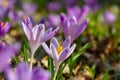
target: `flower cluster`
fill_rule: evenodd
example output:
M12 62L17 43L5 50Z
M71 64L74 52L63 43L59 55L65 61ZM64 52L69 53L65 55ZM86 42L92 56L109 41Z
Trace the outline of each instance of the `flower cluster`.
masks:
M0 3L0 18L4 18L7 17L12 23L11 25L9 22L3 23L5 22L0 22L0 68L0 72L4 72L7 80L50 80L51 77L52 79L55 80L56 80L57 74L61 64L71 56L76 47L76 45L77 44L73 43L82 33L85 30L88 23L88 19L86 19L89 9L86 5L81 8L81 9L77 6L71 7L73 6L71 5L75 5L76 1L73 0L66 0L66 12L68 13L66 14L61 13L61 15L53 14L52 12L49 16L48 14L48 20L40 20L40 23L37 23L37 25L33 19L33 15L36 10L37 10L37 6L33 4L27 3L22 3L22 7L23 11L17 11L12 7L15 5L16 1L14 0L8 1L10 0L4 0L6 1L1 0ZM20 23L22 29L25 34L28 41L28 45L30 46L21 49L21 46L25 45L23 44L19 44L22 42L17 42L17 40L15 40L15 43L11 42L12 43L7 43L6 39L4 37L10 29L11 26L13 26L12 24L17 25L13 23ZM37 51L37 49L41 46L44 51L42 52L45 52L50 56L53 61L53 68L54 75L53 79L51 76L53 75L53 74L43 68L42 66L34 65L34 56ZM56 11L56 12L60 10L62 6L58 3L56 2L52 2L54 3L48 3L47 9L50 11ZM59 28L61 28L61 29L64 34L63 36L65 36L65 40L62 41L58 40L58 36L55 37L55 35L61 33ZM24 54L23 55L27 60L21 59L17 61L18 56L22 54L18 54L21 53L22 53L22 50L27 49L29 50L23 51ZM14 66L12 66L12 61L16 61L16 65ZM71 1L69 2L71 2L70 6L67 2ZM30 53L28 57L27 52L31 52ZM46 41L49 41L50 39L50 44ZM44 29L48 28L47 29L47 30ZM26 17L29 16L31 17ZM12 30L11 33L12 35ZM17 55L17 59L16 57Z

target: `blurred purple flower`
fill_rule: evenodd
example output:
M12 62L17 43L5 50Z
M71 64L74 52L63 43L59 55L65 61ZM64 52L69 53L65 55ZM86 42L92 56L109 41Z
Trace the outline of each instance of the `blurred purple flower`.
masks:
M77 21L75 16L74 16L67 18L65 14L61 14L61 24L62 24L61 28L62 28L65 35L65 37L66 37L70 36L72 40L71 39L72 43L77 37L79 37L80 34L85 30L88 23L88 19L87 18L84 22L83 20L83 23L79 24Z
M8 22L4 23L5 22L0 22L0 39L8 32L10 28L10 24Z
M64 0L66 6L74 6L76 4L76 0Z
M34 68L32 72L32 77L33 75L32 80L49 80L50 78L50 73L47 71L43 69L38 67L34 67Z
M69 37L67 37L65 41L64 41L62 45L59 43L55 37L53 37L50 42L50 48L48 47L46 43L42 43L42 45L46 52L51 56L55 63L55 67L57 67L65 60L71 55L74 50L76 46L75 44L71 47L70 48L71 42L71 38Z
M94 11L98 10L100 6L98 3L98 0L84 0L84 1L86 4L87 5Z
M23 22L22 23L23 29L28 39L30 46L30 48L33 55L39 46L40 46L42 42L44 42L48 40L56 34L59 28L58 26L54 31L52 28L49 28L45 33L45 25L43 24L38 24L33 27L31 26L33 26L31 21L30 18L28 18Z
M111 24L116 20L116 16L111 12L110 11L106 11L103 16L104 16L104 19L106 23Z
M29 66L27 63L23 62L22 62L20 63L19 63L14 71L12 69L11 70L9 66L6 70L7 80L49 80L50 75L49 72L41 68L35 67L31 72Z
M35 13L37 9L37 8L36 4L24 3L23 2L23 6L22 6L25 13L29 15L27 16L29 16Z
M49 4L48 2L46 6L48 10L52 11L56 11L60 10L61 6L62 5L58 2L50 2Z
M0 42L0 71L2 71L7 67L9 63L8 63L10 60L15 54L16 53L17 53L20 48L20 44L19 43L11 44L13 45L8 45L2 42Z
M8 13L11 8L12 10L12 8L14 5L16 1L17 0L0 0L0 18L5 18L3 17L7 16Z
M50 14L48 20L49 18L49 21L51 25L56 27L59 26L60 26L60 17L58 15L54 14Z
M15 24L19 21L20 17L19 19L18 13L14 10L11 10L8 14L8 16L11 22Z
M86 17L89 11L89 7L87 5L83 6L81 9L77 6L71 7L67 7L67 13L69 17L74 16L75 16L78 22L81 23Z

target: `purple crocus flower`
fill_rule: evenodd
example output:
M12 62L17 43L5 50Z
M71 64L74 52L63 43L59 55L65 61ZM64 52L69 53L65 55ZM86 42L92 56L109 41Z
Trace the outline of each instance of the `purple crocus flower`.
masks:
M55 37L53 37L50 42L50 48L48 47L46 43L42 43L42 45L46 52L51 56L55 63L55 67L57 67L65 60L71 55L74 50L76 46L75 44L71 47L70 48L71 42L71 38L70 37L66 38L66 40L62 43L64 44L60 44Z
M46 4L47 9L53 11L57 11L61 8L61 4L57 2L49 2L51 3L47 3L47 6Z
M2 42L0 42L0 71L3 71L8 65L9 60L16 54L14 53L17 53L20 48L20 44L19 43L11 44L13 45L8 45Z
M5 18L3 17L7 16L8 13L11 8L12 10L12 8L14 5L16 1L17 0L0 0L0 18Z
M60 17L56 14L50 14L48 19L49 19L50 24L53 26L60 26Z
M34 68L31 72L29 66L27 63L23 62L22 62L18 64L15 70L10 69L10 68L9 66L6 70L7 80L49 80L50 75L49 72L43 69L38 67L34 67Z
M65 37L66 37L70 36L71 38L72 43L78 36L79 38L79 36L85 29L88 23L88 19L87 18L84 22L83 20L83 23L79 24L77 21L76 17L75 16L69 17L67 18L65 14L61 14L61 24L62 24L61 28L62 28L65 35Z
M110 11L106 11L103 16L104 16L104 19L106 23L111 24L116 20L116 16L111 12Z
M25 13L30 16L31 15L34 13L36 13L34 12L38 9L37 8L36 4L24 3L23 2L23 6L22 6Z
M33 55L34 53L41 44L43 42L47 41L48 40L56 34L59 28L58 27L54 30L51 28L49 28L45 33L45 28L44 24L39 24L35 25L32 29L32 25L33 26L31 21L30 18L28 18L23 22L22 23L23 29L28 39L30 46L30 48Z
M84 0L84 1L86 4L87 5L94 11L98 10L100 6L98 3L98 0Z
M0 40L2 37L3 36L8 32L10 28L10 24L8 22L4 23L5 22L0 22Z
M67 13L69 17L74 16L75 16L78 22L81 23L86 17L89 11L89 7L87 5L83 6L81 9L77 6L71 7L67 7Z
M50 79L50 75L49 72L43 69L38 67L34 67L32 73L32 77L33 75L32 80L49 80Z
M76 0L64 0L66 6L74 6L76 4Z

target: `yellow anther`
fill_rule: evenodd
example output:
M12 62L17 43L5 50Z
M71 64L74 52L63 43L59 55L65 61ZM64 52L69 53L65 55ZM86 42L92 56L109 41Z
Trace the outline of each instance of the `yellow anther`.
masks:
M58 54L60 54L61 50L62 52L63 47L59 45L57 49Z

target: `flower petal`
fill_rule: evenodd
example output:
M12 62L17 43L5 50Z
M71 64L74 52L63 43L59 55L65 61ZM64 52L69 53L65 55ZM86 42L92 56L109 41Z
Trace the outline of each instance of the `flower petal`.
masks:
M3 34L7 33L10 28L10 23L6 22L8 23L5 23L4 28L3 32L4 31L3 33L5 33Z
M61 52L59 56L59 64L65 60L70 51L70 49L68 48L64 48Z
M38 67L35 67L32 72L33 77L32 80L49 80L50 76L49 72L48 71Z
M15 70L16 74L17 80L31 80L31 76L32 78L31 74L32 75L30 70L29 65L24 62L21 62L21 63L17 65L16 72Z
M22 22L23 29L29 41L30 39L31 41L32 36L31 38L31 32L28 28L27 25L26 25Z
M39 35L42 35L40 34L43 29L43 25L41 24L38 25L35 25L33 29L32 30L33 34L33 38L34 40L38 39Z
M76 44L74 44L71 48L67 48L62 51L59 58L59 62L61 63L62 62L70 56L74 50L76 46Z
M27 28L32 29L32 23L30 18L28 17L29 18L25 19L25 24L29 27Z
M55 46L56 50L58 47L58 42L56 38L54 37L53 37L50 42L51 43Z
M64 41L62 45L64 47L62 48L70 47L71 42L71 38L72 37L68 36L65 41Z
M46 52L53 58L53 56L51 50L50 50L45 42L43 42L42 45Z
M47 41L48 40L56 34L59 28L58 26L57 28L47 35L44 35L43 40L43 41Z
M85 30L89 20L87 18L77 29L76 33L75 33L73 38L72 41L73 41Z
M47 36L53 29L54 28L50 28L48 29L47 29L44 35L45 36Z
M50 43L50 49L52 52L53 56L53 60L56 62L57 62L59 57L58 54L58 53L54 45L55 44Z

